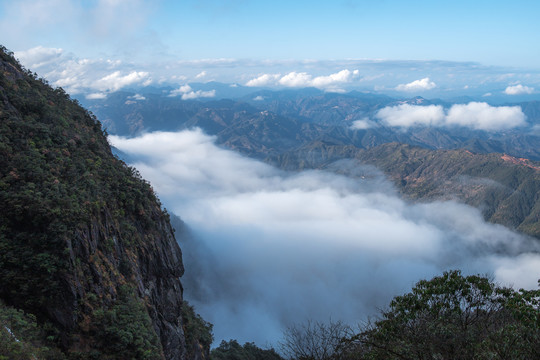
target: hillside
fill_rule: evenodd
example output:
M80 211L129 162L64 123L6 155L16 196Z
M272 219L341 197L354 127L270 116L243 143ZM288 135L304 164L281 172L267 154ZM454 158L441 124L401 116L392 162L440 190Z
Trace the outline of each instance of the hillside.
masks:
M160 203L149 184L140 177L137 172L113 156L100 122L59 88L53 89L35 75L21 67L3 47L0 52L0 199L2 206L0 217L0 300L9 308L22 310L36 319L40 341L44 347L61 351L66 358L135 359L184 359L194 357L193 349L208 349L209 344L199 344L197 337L186 344L185 330L191 325L184 321L194 309L183 309L182 288L179 278L183 273L182 255L174 236L167 213L162 210ZM14 325L2 322L3 331Z
M335 162L342 159L354 159L363 164L373 165L389 176L400 191L407 198L414 201L425 201L454 199L481 209L486 220L507 226L540 239L540 163L503 154L475 154L467 150L432 150L399 143L388 143L368 149L359 149L351 145L346 146L318 141L307 145L298 150L267 160L286 169L325 168L336 170ZM351 169L337 167L338 171L350 173Z

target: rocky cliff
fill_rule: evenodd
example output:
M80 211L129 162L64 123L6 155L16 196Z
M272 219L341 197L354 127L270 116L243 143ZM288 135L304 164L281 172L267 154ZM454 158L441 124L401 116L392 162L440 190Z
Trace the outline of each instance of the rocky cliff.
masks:
M43 80L21 67L9 52L4 47L0 51L0 204L0 298L7 305L34 315L39 325L43 343L48 347L59 349L66 358L87 358L184 359L196 356L185 348L202 347L197 356L202 357L207 350L194 339L186 346L184 330L188 328L182 313L182 286L179 278L184 272L181 253L169 221L150 185L142 179L135 170L113 156L100 122L60 89L53 89Z

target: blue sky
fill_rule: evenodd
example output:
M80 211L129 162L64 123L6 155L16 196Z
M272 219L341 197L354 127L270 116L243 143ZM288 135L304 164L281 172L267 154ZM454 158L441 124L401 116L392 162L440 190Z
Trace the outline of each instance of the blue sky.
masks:
M427 78L436 85L430 91L478 89L477 94L487 91L486 83L499 93L509 86L523 85L531 89L539 88L540 26L537 16L540 12L540 2L529 0L508 1L344 0L325 1L317 0L275 1L233 0L130 0L26 0L12 1L0 0L0 25L1 43L18 54L24 64L60 85L66 83L55 72L69 61L94 61L93 68L108 67L111 73L97 72L94 82L119 71L116 78L138 72L149 76L131 76L147 83L207 81L213 80L243 84L262 75L280 75L279 79L292 72L305 73L313 78L335 74L343 70L359 70L360 76L346 81L349 85L329 89L389 90ZM112 91L115 87L94 86L92 91ZM79 68L79 73L84 72L91 78L93 71ZM44 57L48 54L48 67Z

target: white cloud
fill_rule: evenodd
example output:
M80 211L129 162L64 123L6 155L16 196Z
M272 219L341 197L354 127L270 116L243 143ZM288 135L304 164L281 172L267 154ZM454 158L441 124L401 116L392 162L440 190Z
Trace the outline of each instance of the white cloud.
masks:
M298 73L296 72L291 72L285 75L279 79L278 84L288 87L306 87L312 85L312 76L305 72Z
M205 91L200 90L194 91L190 86L186 84L187 85L183 85L178 89L174 90L170 92L169 97L173 97L180 96L182 100L188 100L200 98L210 98L215 97L216 92L215 90Z
M368 119L369 118L365 118L363 119L357 120L353 122L350 128L354 130L363 130L375 127L377 127L377 123Z
M504 93L508 95L516 95L527 94L531 94L534 92L534 88L517 84L519 85L509 86L505 89Z
M340 71L337 73L332 74L328 76L319 76L314 78L311 83L312 86L318 88L326 88L331 87L335 85L350 82L354 77L359 75L359 70L350 71L346 69Z
M87 95L106 92L113 92L130 85L148 85L153 81L149 72L132 69L133 65L124 63L118 60L104 59L95 59L75 58L72 54L67 54L61 49L38 46L25 51L16 52L16 55L24 66L37 72L55 86L62 86L69 94L76 94L83 93Z
M214 90L206 91L196 90L198 91L194 91L186 93L181 95L182 100L196 99L199 98L210 98L215 97L216 91Z
M105 99L107 96L107 94L103 93L92 93L87 95L86 94L85 98L91 100L101 99Z
M496 265L495 276L500 281L505 284L508 284L517 288L534 289L537 285L537 280L530 276L530 274L538 274L538 270L540 269L540 256L536 253L524 253L513 259L505 258L498 258L494 261Z
M335 73L325 76L319 76L315 77L307 72L296 72L294 71L282 76L279 74L264 74L250 80L246 84L246 86L278 86L293 87L297 88L302 87L313 87L329 91L340 92L343 90L339 88L340 85L351 82L355 78L359 76L359 71L357 70L352 71L345 69Z
M467 104L456 104L451 106L446 113L442 106L438 105L421 106L406 104L386 107L380 110L375 114L375 118L390 126L406 128L416 126L460 126L489 131L493 131L509 129L525 125L525 121L526 117L519 106L492 106L486 103L480 102L471 102Z
M105 91L101 80L119 70L122 77L134 73L148 73L148 78L140 84L166 85L186 83L188 79L193 79L204 72L209 73L211 68L214 80L227 83L233 82L245 84L249 86L261 86L284 87L279 81L283 79L283 84L298 86L314 86L326 91L338 92L361 87L365 90L374 86L381 91L395 91L396 77L411 76L411 72L422 76L427 71L436 74L457 70L461 71L462 84L475 82L482 85L482 90L502 87L500 83L494 84L493 75L487 83L482 83L490 75L489 71L476 64L444 62L413 62L362 60L308 61L297 60L279 61L239 59L208 59L183 61L159 59L155 62L149 61L141 62L135 57L110 58L93 58L78 57L65 49L40 47L16 52L23 65L47 79L51 84L63 87L70 94L86 94ZM516 81L526 81L533 85L540 80L538 73L530 76L516 77ZM346 70L362 67L362 77L357 70ZM260 75L252 79L247 73ZM0 20L0 34L4 24ZM504 79L504 86L508 85L508 79ZM456 82L456 90L460 84Z
M148 72L139 71L133 71L126 75L122 75L121 71L116 71L103 77L95 82L94 86L98 89L102 91L108 91L112 92L117 91L122 88L126 86L137 84L148 84L148 81L151 80Z
M446 125L455 125L484 130L500 130L509 129L524 125L526 117L520 106L503 106L495 107L483 102L472 102L468 104L458 104L454 105L450 108L446 117Z
M437 85L427 77L422 79L413 81L409 83L405 84L401 84L396 87L396 90L401 91L409 92L430 90L436 87Z
M146 96L145 98L144 96L140 94L136 94L132 96L127 97L130 99L137 100L137 101L146 100Z
M261 75L256 78L249 80L246 84L246 86L251 87L260 87L272 85L275 85L276 81L280 78L281 74L264 74L262 75Z
M216 340L235 338L240 342L251 341L263 344L279 339L284 326L307 319L327 321L329 317L357 323L386 305L392 297L410 289L412 284L422 278L429 278L447 269L460 268L466 273L495 274L497 282L534 285L538 274L533 270L540 260L538 244L501 226L486 223L478 210L453 202L436 202L412 205L400 199L391 184L376 169L353 162L342 162L334 165L339 171L354 171L363 175L360 180L321 171L285 172L214 145L214 139L198 130L173 133L160 132L129 139L111 136L111 143L137 161L133 163L152 184L169 210L182 216L197 238L192 245L182 244L186 262L190 255L198 260L186 265L185 294L207 321L213 322ZM283 294L287 294L287 301L283 303Z
M60 48L46 48L42 46L38 46L24 51L15 52L15 57L29 69L37 69L44 66L57 62L61 56L64 51Z
M263 101L264 99L264 97L259 95L260 96L256 96L255 98L252 99L255 101Z
M203 71L199 73L195 76L195 79L200 79L206 77L207 73L206 71Z
M384 124L395 127L427 126L438 126L442 124L445 118L445 114L442 106L438 105L421 106L406 104L401 104L396 106L386 107L378 111L375 115L377 119L381 120Z

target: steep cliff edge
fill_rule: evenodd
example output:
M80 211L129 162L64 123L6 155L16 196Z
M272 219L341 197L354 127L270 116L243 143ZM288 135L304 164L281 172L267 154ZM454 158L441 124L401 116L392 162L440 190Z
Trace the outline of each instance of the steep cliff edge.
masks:
M53 89L35 75L21 67L9 52L0 48L0 205L0 298L5 304L35 315L40 326L47 346L59 348L67 358L89 358L184 359L190 356L186 350L182 309L182 287L179 278L184 272L180 249L175 240L169 220L149 184L142 179L135 170L114 157L99 122L61 89Z

